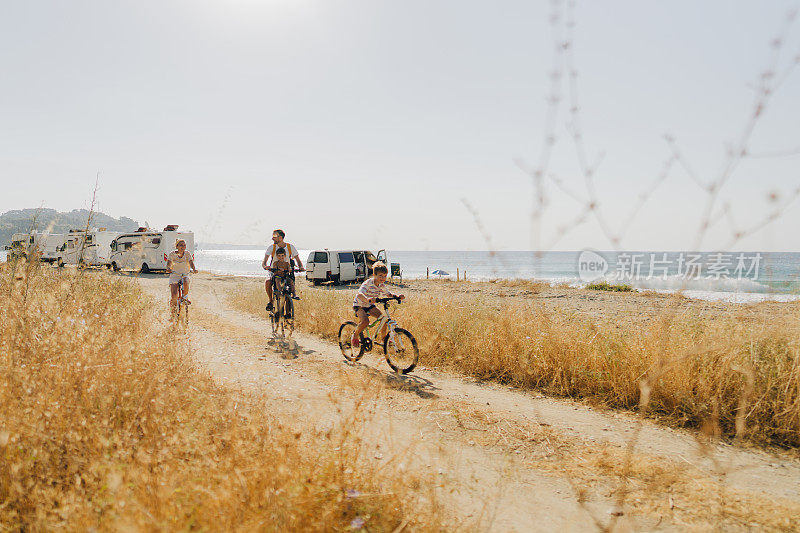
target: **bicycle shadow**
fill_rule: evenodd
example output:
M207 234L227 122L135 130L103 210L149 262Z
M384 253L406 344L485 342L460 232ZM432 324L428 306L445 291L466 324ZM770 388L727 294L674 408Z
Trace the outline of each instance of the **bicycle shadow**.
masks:
M440 396L433 391L441 390L433 382L425 378L415 375L408 374L404 375L391 372L388 373L359 362L352 362L344 361L348 366L357 367L366 373L371 377L384 382L388 388L404 392L410 392L423 399L435 399Z
M434 391L440 389L429 380L416 375L405 375L394 373L390 373L385 376L386 383L391 389L412 392L422 399L434 399L440 397Z
M301 355L310 355L316 353L316 351L312 349L305 349L292 338L271 337L267 341L267 345L279 354L282 359L296 359ZM266 357L262 355L262 359Z

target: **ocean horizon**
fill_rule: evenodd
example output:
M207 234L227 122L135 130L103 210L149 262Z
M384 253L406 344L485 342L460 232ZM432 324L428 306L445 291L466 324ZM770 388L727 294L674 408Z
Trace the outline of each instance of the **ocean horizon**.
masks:
M687 296L704 299L743 302L770 300L788 301L800 298L800 252L706 252L594 251L589 253L600 257L607 264L607 271L591 280L627 284L636 288L664 292L682 291ZM481 251L387 250L388 263L398 263L405 279L437 278L482 281L497 279L528 279L583 287L590 281L581 269L580 259L587 257L585 251L534 252L524 251L485 252ZM195 252L197 268L215 273L245 276L261 276L265 273L261 267L264 251L263 247L206 248L201 245ZM300 249L300 257L305 264L311 250ZM432 275L437 270L447 274Z
M556 284L563 283L578 287L597 281L626 284L638 289L662 292L680 292L692 298L746 303L766 300L789 301L800 299L800 252L761 252L567 251L536 252L528 251L499 251L387 250L388 263L399 263L403 279L423 279L427 276L436 279L466 279L472 281L487 281L497 279L528 279ZM199 243L195 252L195 262L198 269L217 274L256 277L265 275L261 265L265 248L251 245L232 245ZM605 264L606 271L587 272L587 265L594 266L587 258L595 260L598 270ZM305 263L311 250L300 249L301 260ZM0 259L6 260L6 251L0 251ZM435 275L434 270L444 274Z

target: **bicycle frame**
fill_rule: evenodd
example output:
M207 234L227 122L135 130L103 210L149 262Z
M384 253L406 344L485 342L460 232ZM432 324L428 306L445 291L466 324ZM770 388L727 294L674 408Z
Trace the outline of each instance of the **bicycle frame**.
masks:
M387 334L390 340L393 342L395 337L394 330L397 323L389 314L388 302L384 304L384 311L381 317L374 319L365 329L362 333L365 337L371 339L374 344L377 344L378 340L377 338L381 330L383 330L384 326L388 326ZM374 332L372 331L374 327Z

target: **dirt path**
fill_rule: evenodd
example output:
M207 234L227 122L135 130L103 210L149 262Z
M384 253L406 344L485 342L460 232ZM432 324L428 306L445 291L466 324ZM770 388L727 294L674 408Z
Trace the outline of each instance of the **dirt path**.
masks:
M338 421L343 407L362 399L368 412L364 437L376 461L397 461L402 467L430 473L438 487L437 496L457 524L496 531L583 531L610 525L626 530L673 530L691 526L747 529L755 525L783 529L797 528L800 514L800 462L727 445L701 446L690 432L669 430L626 414L599 412L582 405L421 368L406 378L393 375L379 353L367 354L358 365L345 364L337 345L297 332L294 336L301 354L292 360L267 341L267 321L232 310L225 303L226 293L237 279L208 275L194 277L191 342L196 359L224 384L265 394L274 400L275 409L321 429ZM164 278L140 278L144 288L162 300L167 290Z

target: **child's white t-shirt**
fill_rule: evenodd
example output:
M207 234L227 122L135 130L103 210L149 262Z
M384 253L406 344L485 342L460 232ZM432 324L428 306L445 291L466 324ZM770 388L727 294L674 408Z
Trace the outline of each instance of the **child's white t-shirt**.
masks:
M353 307L367 307L372 304L365 303L368 299L380 297L382 293L389 297L392 294L386 289L385 284L377 285L374 280L374 277L370 277L362 283L353 302ZM361 295L362 299L359 298Z

